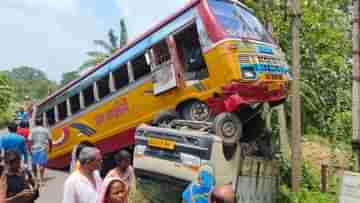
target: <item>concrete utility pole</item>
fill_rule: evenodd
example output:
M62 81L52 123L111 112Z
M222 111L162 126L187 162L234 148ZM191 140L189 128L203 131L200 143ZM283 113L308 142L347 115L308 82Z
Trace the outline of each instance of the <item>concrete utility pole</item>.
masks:
M353 138L352 136L354 150L357 152L357 162L359 162L360 144L360 126L359 128L360 120L360 44L359 46L360 40L359 31L360 27L359 23L360 23L359 17L360 4L359 0L353 0L352 22L352 26L353 30L352 33L353 51L352 64L353 76L352 81L353 79L353 87L352 110L352 118L353 134ZM358 163L357 168L359 169Z
M293 18L292 27L292 46L293 50L292 63L292 72L293 76L292 89L292 188L293 192L300 192L301 172L301 122L300 89L300 37L301 17L301 13L299 0L291 0L291 5Z

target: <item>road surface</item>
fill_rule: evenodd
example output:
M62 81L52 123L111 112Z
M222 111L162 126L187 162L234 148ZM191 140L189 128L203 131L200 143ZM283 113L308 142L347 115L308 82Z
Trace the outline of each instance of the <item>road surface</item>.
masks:
M67 173L51 170L47 170L46 176L47 182L46 180L46 185L40 189L40 196L36 203L61 203L62 201L63 191L63 187L65 180L68 175Z

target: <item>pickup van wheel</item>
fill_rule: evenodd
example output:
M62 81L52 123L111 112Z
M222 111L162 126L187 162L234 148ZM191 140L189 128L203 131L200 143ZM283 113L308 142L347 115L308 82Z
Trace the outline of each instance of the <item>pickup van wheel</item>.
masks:
M184 105L181 110L181 114L182 116L185 120L200 121L207 121L210 119L211 113L210 115L210 110L207 104L203 102L199 101L192 101L185 104Z
M152 125L156 126L160 126L167 127L171 121L175 120L180 118L179 114L177 112L173 111L162 111L164 112L160 112L154 119L152 123Z
M237 146L239 141L242 136L243 127L241 122L237 115L233 113L229 113L225 112L220 114L215 117L214 122L214 130L218 136L222 137L223 139L223 153L226 160L231 160L233 157L236 151Z

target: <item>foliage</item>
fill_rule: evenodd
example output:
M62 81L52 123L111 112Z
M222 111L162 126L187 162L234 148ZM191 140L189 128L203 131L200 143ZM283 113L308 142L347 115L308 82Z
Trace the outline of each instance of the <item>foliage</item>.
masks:
M80 67L79 69L81 70L86 69L90 67L93 67L105 60L105 59L109 57L119 49L126 45L128 38L127 29L126 24L124 19L120 19L120 32L119 36L116 35L114 30L110 29L108 33L108 42L104 40L93 40L94 44L104 50L105 51L89 51L87 54L90 58L83 63Z
M302 121L304 129L304 133L315 133L327 136L335 134L334 127L339 128L336 132L338 136L345 140L351 140L351 131L348 125L351 121L351 64L349 63L351 56L351 13L348 9L351 4L351 0L319 0L313 1L305 0L301 0L302 13L301 38L301 85L302 113ZM272 22L273 28L273 34L280 45L288 57L289 64L291 64L291 18L291 10L286 5L287 1L276 0L268 1L246 0L244 2L253 9L258 16L264 21L268 21Z
M51 90L56 90L57 86L55 82L49 80L44 72L31 67L26 66L22 66L13 69L10 71L3 72L9 77L11 85L15 88L15 95L17 102L22 102L27 95L34 100L37 100L46 97Z
M12 87L9 79L6 74L2 73L0 73L0 127L3 127L12 117L12 113L14 112L10 111L14 108L10 108L12 105L14 100L14 96L13 87Z
M62 74L62 79L60 83L61 86L64 86L70 82L78 78L79 78L79 72L77 71L73 71L69 72L66 72Z
M301 192L297 193L293 193L289 188L285 186L281 186L280 189L280 194L277 202L280 203L328 203L335 202L332 196L328 194L324 193L321 193L317 191L316 192L312 192L308 190L302 190Z

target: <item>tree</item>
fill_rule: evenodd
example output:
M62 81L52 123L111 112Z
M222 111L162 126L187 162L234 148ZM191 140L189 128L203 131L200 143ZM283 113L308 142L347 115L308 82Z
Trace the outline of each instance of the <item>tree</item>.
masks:
M31 98L36 100L44 98L48 95L48 89L57 89L57 84L54 82L49 80L44 72L40 70L27 66L21 66L12 69L11 71L4 71L3 73L9 77L11 83L14 88L17 101L22 102L26 96L30 96Z
M60 86L64 86L70 82L78 78L79 78L79 72L77 71L73 71L69 72L66 72L62 74L62 79L60 83Z
M110 29L108 33L108 42L104 40L93 40L94 44L104 50L105 51L91 51L87 52L87 54L90 58L83 63L80 67L79 69L82 70L91 67L93 67L105 60L105 59L109 57L114 53L120 48L124 47L126 45L128 38L128 36L126 24L124 19L120 19L120 32L119 36L116 35L114 30Z

